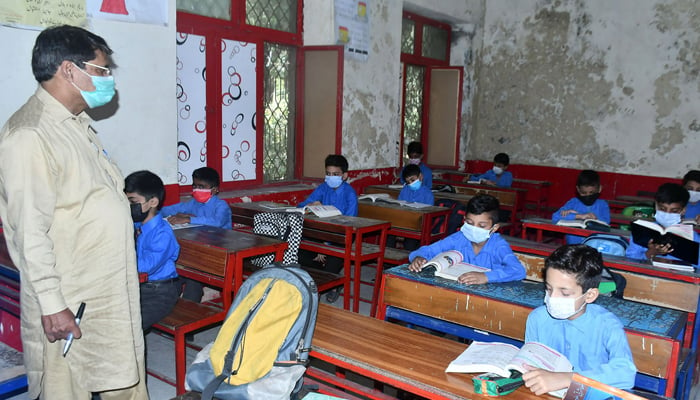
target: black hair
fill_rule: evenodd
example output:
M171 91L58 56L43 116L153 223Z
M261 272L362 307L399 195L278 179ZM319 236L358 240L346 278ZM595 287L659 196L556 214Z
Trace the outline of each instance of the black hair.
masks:
M601 253L594 248L583 244L576 244L574 245L565 245L558 248L545 259L545 267L544 271L545 277L549 269L555 269L575 276L577 284L582 287L584 293L590 289L598 287L600 283L603 269L603 259Z
M408 143L407 150L407 154L418 154L423 155L423 147L421 143L416 141L415 141Z
M600 178L599 174L595 171L591 170L583 170L579 173L576 184L577 187L590 186L600 186Z
M503 164L504 166L508 166L510 160L508 154L504 153L499 153L494 156L493 162L496 163Z
M466 209L466 212L471 214L478 215L485 213L489 213L493 224L498 223L499 215L499 201L494 196L486 194L477 194L468 201Z
M85 67L84 63L96 58L96 51L100 50L108 56L112 54L112 50L103 38L79 27L64 25L47 28L41 32L36 39L32 52L32 68L35 79L40 83L50 80L56 73L61 63L66 60L74 63L81 68Z
M349 167L347 159L342 155L335 154L331 154L326 157L325 162L325 167L333 166L334 167L339 167L343 173L347 173Z
M684 175L682 184L685 185L690 181L694 181L695 182L700 183L700 171L698 170L690 170Z
M689 192L681 185L674 183L665 183L660 185L655 195L655 202L658 204L663 204L680 203L682 207L686 206L689 200Z
M210 167L201 167L194 170L192 174L192 180L197 179L202 181L209 185L212 188L219 187L220 183L220 177L218 172L214 169Z
M413 176L418 177L421 173L420 167L418 165L410 164L405 166L402 172L402 177L405 182L409 177Z
M132 173L125 178L125 184L124 193L135 193L144 197L147 201L155 197L159 200L158 209L162 208L165 193L164 184L159 176L147 170L141 170Z

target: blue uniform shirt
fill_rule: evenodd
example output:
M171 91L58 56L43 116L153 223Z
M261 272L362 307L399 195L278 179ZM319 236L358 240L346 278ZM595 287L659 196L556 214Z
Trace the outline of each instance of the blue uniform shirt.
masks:
M410 202L416 202L425 204L434 205L434 196L432 192L429 187L421 185L418 190L413 190L406 185L404 186L399 194L398 199Z
M173 278L178 276L176 271L175 262L179 254L180 247L169 223L159 213L146 223L134 223L135 228L140 228L141 232L136 239L137 268L139 273L148 273L148 281L155 281Z
M694 203L688 203L686 209L685 216L684 214L684 219L695 219L698 214L700 214L700 200L699 202L692 204Z
M412 261L419 256L429 260L442 252L452 250L457 250L461 252L464 258L464 262L482 267L492 269L485 274L489 282L505 282L525 279L526 273L525 269L518 259L513 253L507 241L501 237L499 233L493 233L479 253L475 255L471 242L460 232L456 232L439 241L429 245L423 246L409 254L409 260Z
M483 179L495 182L498 187L509 188L512 186L513 178L512 173L508 171L504 171L500 176L497 176L494 171L491 169L480 175L472 175L469 180L476 180Z
M596 304L588 304L584 313L574 320L552 318L547 311L545 306L541 306L532 311L528 317L526 325L525 342L532 341L542 343L558 351L567 357L573 366L576 373L621 389L629 389L634 386L636 371L631 352L623 326L619 319L613 314L604 308Z
M298 207L302 207L312 202L319 201L324 205L332 205L339 209L343 215L350 216L358 216L358 204L357 195L354 189L347 182L343 182L337 189L333 189L324 182L320 185L302 202L298 204Z
M432 189L432 170L428 166L423 163L421 163L418 165L423 176L422 182L422 186L427 188L428 190ZM403 169L405 169L405 165L401 170L400 181L403 185L406 183L403 177Z
M161 208L161 213L166 217L180 213L191 214L190 222L193 224L213 226L226 229L232 229L232 219L231 210L227 202L214 195L205 203L200 203L194 199Z
M569 214L565 216L561 215L562 211L569 210L574 210L579 214L583 214L591 212L595 214L597 218L595 218L610 224L610 212L609 207L606 201L598 198L591 206L587 206L580 201L576 196L566 203L557 211L552 216L552 222L556 224L560 220L574 220L577 214ZM567 244L577 244L582 242L585 238L584 236L566 235Z

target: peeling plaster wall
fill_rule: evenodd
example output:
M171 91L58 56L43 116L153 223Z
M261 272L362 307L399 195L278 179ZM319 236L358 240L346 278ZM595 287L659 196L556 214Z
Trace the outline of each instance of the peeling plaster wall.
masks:
M474 109L474 133L470 139L468 158L489 159L497 152L509 152L512 163L548 165L680 178L687 170L700 168L700 113L700 3L692 0L619 0L614 2L573 0L489 0L486 5L483 27L483 42L476 73L478 87Z

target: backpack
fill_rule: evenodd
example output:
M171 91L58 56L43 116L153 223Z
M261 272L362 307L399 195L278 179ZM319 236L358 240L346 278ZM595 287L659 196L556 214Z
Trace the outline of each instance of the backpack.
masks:
M447 223L446 234L449 235L458 231L464 222L464 218L466 215L466 205L465 205L458 201L449 199L438 199L435 203L436 206L449 208L450 212L447 217ZM444 222L444 217L439 217L433 222L432 233L440 233L440 228Z
M203 348L187 372L186 381L188 388L202 392L202 400L211 400L214 396L220 400L285 399L295 398L302 386L318 310L318 292L315 283L308 273L297 266L286 266L268 265L250 275L238 291L215 341Z
M274 238L288 242L288 248L284 251L283 264L294 264L298 262L298 251L302 236L303 224L303 215L295 212L267 212L255 214L253 220L253 233ZM272 263L274 259L274 254L268 254L251 258L251 262L258 266L264 266Z
M603 254L615 256L625 256L628 243L624 238L613 234L596 233L587 237L582 243L594 248ZM602 278L599 288L601 294L607 294L617 298L623 298L624 290L626 286L626 279L618 273L614 272L607 267L603 267Z

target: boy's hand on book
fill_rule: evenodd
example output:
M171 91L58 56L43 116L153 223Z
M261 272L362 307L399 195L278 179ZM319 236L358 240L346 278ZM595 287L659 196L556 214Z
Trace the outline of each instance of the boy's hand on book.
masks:
M468 272L459 276L458 279L459 282L465 284L484 284L488 282L488 278L486 277L485 273L481 272Z
M648 260L652 259L654 256L661 255L665 255L673 251L670 243L660 244L656 243L651 239L648 244L648 248L645 254Z
M170 224L174 225L181 224L186 224L191 222L191 216L188 214L179 213L170 216L166 218Z
M573 374L572 372L553 372L528 366L527 366L529 370L521 376L526 386L535 394L540 395L569 387L572 380Z
M596 215L594 213L590 212L589 213L581 214L577 214L575 217L575 219L579 219L583 220L588 219L597 219Z
M565 210L561 211L561 216L564 217L570 214L577 214L577 212L575 210L571 209L567 210Z
M427 259L426 259L422 257L418 256L409 264L409 270L413 272L420 272L423 267L427 262Z

